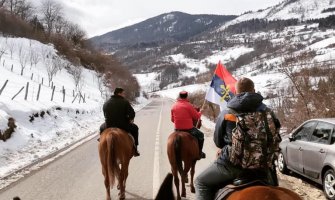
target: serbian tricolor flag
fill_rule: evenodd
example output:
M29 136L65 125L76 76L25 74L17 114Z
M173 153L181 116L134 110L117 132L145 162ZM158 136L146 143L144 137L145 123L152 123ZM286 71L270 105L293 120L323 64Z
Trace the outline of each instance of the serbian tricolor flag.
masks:
M215 70L214 75L209 88L206 95L206 100L215 104L219 105L221 111L225 108L226 108L227 101L231 99L234 95L236 92L235 88L235 84L237 81L228 71L223 65L219 60L219 62Z

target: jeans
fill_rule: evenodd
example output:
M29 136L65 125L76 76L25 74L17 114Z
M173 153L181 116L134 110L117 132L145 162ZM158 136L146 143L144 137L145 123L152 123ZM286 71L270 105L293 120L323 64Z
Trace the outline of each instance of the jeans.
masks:
M199 175L197 177L195 181L196 197L197 200L209 200L214 199L216 191L219 189L230 183L242 173L242 169L234 166L226 161L224 164L217 163L216 161L213 163Z

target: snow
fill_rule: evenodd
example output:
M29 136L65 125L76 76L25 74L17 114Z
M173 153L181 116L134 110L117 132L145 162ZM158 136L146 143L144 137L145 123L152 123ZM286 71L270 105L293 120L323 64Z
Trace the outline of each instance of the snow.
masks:
M53 100L51 101L52 90L48 83L48 78L45 65L50 64L53 58L59 58L63 63L68 64L66 60L59 57L52 45L43 44L37 41L20 38L6 38L0 36L0 52L5 49L5 53L0 60L0 89L8 79L7 84L0 96L0 130L4 131L7 127L7 119L12 116L16 121L17 128L10 139L5 142L0 140L0 190L11 182L1 179L18 170L72 144L82 140L88 140L97 135L98 128L103 121L102 110L103 98L98 88L97 73L83 68L82 93L85 97L86 103L74 97L73 93L77 94L72 75L64 68L55 75L52 83L56 88ZM273 44L301 44L305 45L298 53L315 50L316 54L312 61L319 62L333 60L335 56L335 35L334 30L330 29L323 31L318 30L318 24L285 27L279 34L273 31L256 33L247 35L249 39L269 38ZM283 61L283 55L274 56L263 54L261 58L243 66L236 70L231 72L235 78L247 77L255 82L255 89L264 96L289 85L289 79L277 70ZM217 51L213 51L211 55L201 60L187 58L182 54L170 55L161 59L167 59L172 62L185 64L186 68L180 69L181 77L187 77L196 76L202 73L208 72L207 63L216 64L220 61L224 64L255 50L241 45L237 45ZM204 91L208 89L211 79L202 84L196 84L173 88L180 83L174 83L166 87L171 89L158 91L160 72L153 72L145 74L135 74L143 92L156 94L166 98L176 99L180 91L185 90L191 93L199 90ZM265 17L269 19L296 15L290 4L284 7L284 2L277 8L271 8L258 12L250 13L240 16L234 22L255 18ZM32 55L32 51L46 59L40 59L36 66L28 60L22 77L20 74L23 57ZM151 101L141 96L134 107L138 110ZM214 123L202 116L203 125L211 130L214 130ZM242 34L237 34L228 39L239 41L243 41L246 35ZM25 88L12 100L21 88L26 86L29 81L29 90L25 101ZM313 0L306 0L306 6L301 7L306 10L313 4ZM317 9L319 13L325 6L323 0ZM35 117L33 121L29 121L31 115L39 113L39 117ZM37 102L37 94L40 83L42 88ZM50 114L45 114L43 119L40 115L42 111L49 111ZM63 102L63 85L66 91L65 102ZM194 43L205 43L209 41L195 41ZM314 16L308 12L304 17ZM266 104L271 106L270 101L266 100ZM302 0L291 4L300 4ZM164 20L171 20L172 15ZM275 66L268 71L268 66ZM285 8L278 13L280 7ZM14 49L11 57L10 49ZM44 161L45 164L53 159Z
M322 11L328 8L335 6L335 3L328 0L299 0L289 3L287 3L291 1L283 1L276 6L265 9L260 11L249 12L240 16L233 20L228 22L218 29L222 30L231 25L236 24L240 22L249 20L254 19L263 19L274 20L279 19L283 20L297 18L295 19L304 20L322 18L329 16L334 14L334 12L328 12L322 13Z
M315 43L309 46L308 49L316 50L320 49L325 48L332 44L335 44L335 35L334 37L328 38L321 41Z
M187 69L181 70L183 75L183 77L190 77L195 76L198 74L193 70L197 70L199 74L200 73L203 73L209 70L206 68L205 63L199 62L198 60L194 59L187 58L182 54L175 54L177 55L172 55L168 56L176 63L178 63L185 64L187 67Z
M14 118L17 126L11 138L5 141L0 140L0 189L8 185L12 181L3 179L10 174L31 164L63 148L75 143L80 140L96 136L100 125L104 120L102 112L102 105L105 100L101 95L98 85L98 80L96 72L82 68L81 92L85 99L85 104L82 98L75 98L74 95L78 94L72 75L64 68L55 75L51 84L55 87L54 97L51 102L52 90L48 83L46 64L51 64L53 58L59 58L65 65L67 61L57 55L57 51L50 45L43 44L37 41L24 38L12 38L0 36L0 50L6 50L0 61L0 89L8 79L8 83L0 95L0 129L2 132L7 129L7 122L10 117ZM33 51L41 57L36 66L30 64L29 59L21 77L21 64L24 56L29 57ZM134 106L135 110L139 110L150 101L140 96ZM26 86L28 81L29 83L28 91L26 100L25 101ZM38 88L41 83L41 89L38 101L37 96ZM65 102L63 102L63 86L65 89ZM25 88L13 99L15 95L23 87ZM36 115L33 121L29 121L34 114ZM9 49L13 49L12 56ZM45 112L42 118L41 111ZM142 77L144 81L147 78Z
M216 51L212 53L214 54L204 59L210 63L216 64L220 60L223 62L227 62L231 60L232 59L236 59L240 56L247 53L251 52L255 49L251 48L248 48L243 46L237 46L239 47L235 47L224 49L220 50L222 51Z

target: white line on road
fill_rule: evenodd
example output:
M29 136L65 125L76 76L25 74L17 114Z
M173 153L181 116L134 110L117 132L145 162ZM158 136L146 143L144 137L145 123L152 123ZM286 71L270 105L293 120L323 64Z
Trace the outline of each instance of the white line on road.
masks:
M160 131L162 115L163 104L163 100L162 102L161 109L160 111L158 124L156 133L155 144L154 162L153 171L153 199L154 199L159 189L160 181L160 171L159 167L160 143Z

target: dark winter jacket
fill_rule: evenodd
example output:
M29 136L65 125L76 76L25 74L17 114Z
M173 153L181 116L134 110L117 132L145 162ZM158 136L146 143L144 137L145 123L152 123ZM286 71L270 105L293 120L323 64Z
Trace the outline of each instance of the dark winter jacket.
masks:
M113 95L109 100L105 102L103 106L103 110L105 118L106 126L107 128L112 127L116 127L120 128L129 132L129 127L130 121L134 119L135 117L135 112L131 105L130 104L124 97L117 95Z
M220 163L229 162L229 154L231 146L232 140L232 131L236 126L236 117L232 113L231 109L238 113L251 112L262 111L266 109L266 105L262 103L263 98L260 94L256 93L242 93L238 94L229 101L227 105L228 109L222 111L219 116L217 120L214 135L214 141L217 147L222 149L221 155L218 157L217 162Z

